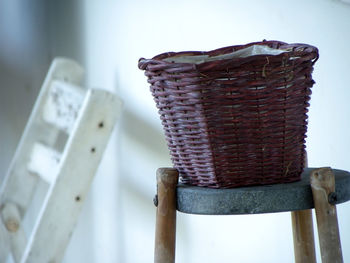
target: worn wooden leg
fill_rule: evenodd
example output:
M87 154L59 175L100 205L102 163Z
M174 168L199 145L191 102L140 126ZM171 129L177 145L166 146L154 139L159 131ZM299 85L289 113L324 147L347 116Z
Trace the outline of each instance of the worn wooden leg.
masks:
M291 212L293 235L294 247L295 263L316 263L316 255L315 250L314 235L312 214L312 210L308 209L309 210L305 210L295 211ZM308 161L307 154L305 151L304 162L305 167L309 166L308 165Z
M322 262L325 263L341 263L343 262L341 246L339 232L336 208L335 204L336 200L335 187L335 180L333 172L330 168L320 168L311 172L311 185L313 196L316 213L316 217L317 221Z
M176 169L168 168L159 168L157 171L157 195L158 203L157 207L156 224L155 242L155 246L154 263L175 263L175 252L176 230L176 187L178 180L178 172Z
M291 212L293 233L294 248L295 262L298 263L316 263L314 236L312 216L312 210L308 209L309 210L305 210L295 211Z

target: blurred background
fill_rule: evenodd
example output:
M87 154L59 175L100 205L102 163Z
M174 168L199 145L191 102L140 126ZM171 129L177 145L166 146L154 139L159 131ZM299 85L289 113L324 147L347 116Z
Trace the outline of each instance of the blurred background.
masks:
M329 166L350 171L349 155L347 151L350 147L350 91L349 86L350 64L350 4L339 0L271 0L207 1L107 0L93 1L0 0L0 183L4 177L51 61L56 56L68 57L78 61L86 70L85 86L110 90L118 94L124 102L123 112L111 139L95 178L64 259L64 263L116 263L153 262L155 211L152 200L155 193L155 172L158 167L172 166L155 105L151 96L146 78L136 65L140 57L150 58L165 51L208 50L230 45L241 44L264 39L306 43L319 47L320 59L316 64L313 76L315 80L311 102L307 143L310 167ZM293 247L290 213L237 216L197 216L178 213L177 246L176 256L179 263L240 262L294 262ZM350 263L350 202L337 206L344 261ZM315 235L318 259L320 263L317 232L315 226Z

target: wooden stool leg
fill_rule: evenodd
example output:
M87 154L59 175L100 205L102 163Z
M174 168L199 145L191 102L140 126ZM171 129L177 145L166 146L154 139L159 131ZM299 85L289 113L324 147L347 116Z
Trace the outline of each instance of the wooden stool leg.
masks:
M294 247L295 263L316 263L315 247L314 240L314 236L312 216L312 210L305 210L295 211L291 212L293 235Z
M295 211L291 212L293 235L294 247L295 263L316 263L316 258L314 236L313 223L312 214L312 210L308 209L309 210L305 210ZM308 165L308 161L307 154L305 151L304 162L305 167L309 166Z
M313 196L316 213L316 217L317 221L322 262L325 263L341 263L343 262L341 246L339 232L336 208L335 204L336 200L334 174L330 168L320 168L311 172L311 185Z
M157 171L157 196L158 200L156 220L155 247L154 263L175 263L175 252L176 230L176 187L178 180L178 172L176 169L168 168L159 168Z

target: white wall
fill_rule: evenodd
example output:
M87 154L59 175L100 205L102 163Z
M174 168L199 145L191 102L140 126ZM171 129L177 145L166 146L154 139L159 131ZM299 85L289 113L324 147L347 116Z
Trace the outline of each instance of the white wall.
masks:
M350 6L335 0L285 1L270 0L228 1L223 0L211 1L162 1L93 0L89 1L61 1L49 6L49 30L41 32L41 37L49 36L47 47L51 55L66 55L76 59L83 64L87 71L86 84L91 87L98 87L116 91L125 103L124 112L104 157L65 257L64 263L121 262L125 263L152 262L155 215L152 199L155 192L155 172L158 167L171 165L157 112L144 75L137 67L139 57L149 58L164 51L208 50L224 46L268 39L275 39L287 42L303 42L317 46L320 51L320 58L315 67L314 78L317 82L313 88L307 144L310 166L330 166L341 169L350 170L347 151L350 147L350 125L348 119L350 108L347 103L350 99L347 76L350 65L350 54L347 49L350 38ZM247 216L198 216L178 214L177 262L191 263L222 262L293 262L293 250L291 226L289 213ZM0 103L2 113L7 119L1 122L1 137L10 140L14 146L30 107L29 102L21 112L21 125L11 128L18 116L12 105ZM337 206L345 262L350 261L350 228L350 202ZM5 100L4 84L1 79L1 102ZM33 54L29 48L24 54ZM12 108L12 114L3 114ZM13 130L17 137L10 137ZM0 168L4 171L5 161ZM5 61L2 54L0 62Z

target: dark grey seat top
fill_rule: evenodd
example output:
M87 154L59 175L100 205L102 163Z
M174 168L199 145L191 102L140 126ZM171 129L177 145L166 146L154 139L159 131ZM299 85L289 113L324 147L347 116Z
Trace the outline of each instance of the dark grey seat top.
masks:
M262 186L255 186L226 189L213 189L201 187L189 186L181 184L177 185L177 210L181 212L193 214L220 215L249 214L281 212L308 209L314 208L311 188L310 183L310 172L315 168L306 168L302 174L301 181L285 184L278 184ZM335 176L337 204L350 200L350 172L333 169Z

